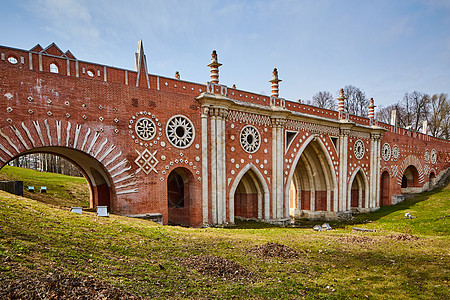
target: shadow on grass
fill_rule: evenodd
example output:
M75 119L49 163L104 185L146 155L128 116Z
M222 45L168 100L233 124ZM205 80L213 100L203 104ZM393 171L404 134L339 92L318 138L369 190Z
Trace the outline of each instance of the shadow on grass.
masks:
M343 228L349 225L361 225L376 221L388 215L404 210L408 209L420 202L427 200L433 195L442 191L448 184L448 179L445 185L436 188L431 191L424 192L416 195L410 195L402 202L395 205L384 206L374 212L354 214L351 219L335 221L311 220L304 218L291 219L293 224L285 227L286 228L311 228L317 225L321 225L324 223L328 223L333 228ZM225 228L232 229L254 229L277 228L284 227L284 226L272 224L254 220L242 220L236 219L235 224Z

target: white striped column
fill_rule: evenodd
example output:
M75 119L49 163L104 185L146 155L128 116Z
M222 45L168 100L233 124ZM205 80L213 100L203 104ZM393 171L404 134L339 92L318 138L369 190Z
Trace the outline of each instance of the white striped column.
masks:
M224 108L216 108L210 108L211 122L211 180L212 218L214 224L225 224L227 219L226 212L226 178L225 133L225 122L228 114L228 110Z
M339 184L339 205L340 211L346 211L349 207L347 203L347 186L348 184L347 179L348 147L348 141L349 129L341 129L341 133L340 138L341 141L340 146L340 153Z
M272 216L273 219L280 219L286 216L286 213L283 208L285 204L283 194L283 152L284 154L283 145L283 126L285 122L285 119L278 118L274 118L272 121L272 207L273 211ZM288 210L288 205L285 209ZM287 215L289 214L287 211Z
M209 214L208 215L209 206L208 199L209 201L208 181L208 120L209 108L205 106L202 110L201 120L202 132L202 178L203 176L202 183L202 206L203 220L203 224L208 224L208 220Z
M212 224L218 224L217 207L217 152L216 143L217 139L216 128L216 117L214 109L210 109L211 121L211 179L211 204Z

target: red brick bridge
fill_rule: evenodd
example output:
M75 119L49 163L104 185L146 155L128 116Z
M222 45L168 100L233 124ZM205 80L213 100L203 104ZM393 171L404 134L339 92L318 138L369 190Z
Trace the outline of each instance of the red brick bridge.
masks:
M31 153L52 153L69 159L82 170L89 184L92 206L107 205L112 213L123 215L161 214L164 224L171 222L191 226L220 225L234 222L235 218L254 219L283 224L289 223L290 216L327 219L347 217L353 212L368 212L398 202L404 192L418 192L432 187L450 167L450 142L398 127L393 117L392 125L378 122L374 117L374 106L371 100L368 119L344 113L344 97L340 95L338 111L328 110L285 100L278 95L278 75L275 69L271 78L272 93L271 97L219 85L219 62L214 51L210 62L211 80L205 85L180 80L178 72L173 79L149 74L141 41L135 56L135 70L126 70L78 60L70 51L63 52L54 43L44 49L38 44L29 51L0 46L0 167L19 156Z

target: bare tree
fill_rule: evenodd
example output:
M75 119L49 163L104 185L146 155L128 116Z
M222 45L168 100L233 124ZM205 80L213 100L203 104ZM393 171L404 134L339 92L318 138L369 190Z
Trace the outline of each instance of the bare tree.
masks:
M348 85L344 87L344 97L346 98L344 102L345 111L351 114L361 116L367 116L369 100L367 98L364 92L360 89L352 85Z
M331 109L335 110L335 101L331 93L327 91L320 91L313 96L311 104L320 108Z
M393 104L386 107L380 106L376 113L376 119L381 122L383 122L387 124L390 124L392 111L397 108L398 105L397 104Z
M416 91L410 93L405 93L403 100L399 103L398 108L398 119L401 127L408 128L412 130L417 131L421 129L424 120L426 120L429 112L430 97L426 94Z
M429 131L432 136L445 139L450 139L450 99L447 94L442 93L440 94L434 94L430 99L430 116L428 120L429 126Z

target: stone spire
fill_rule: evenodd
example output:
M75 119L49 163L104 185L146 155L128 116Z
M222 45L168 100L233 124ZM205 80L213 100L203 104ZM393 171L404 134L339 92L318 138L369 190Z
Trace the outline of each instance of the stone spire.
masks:
M150 88L150 84L149 81L147 68L146 57L144 53L143 44L142 40L140 40L138 44L137 53L135 53L135 70L137 73L136 87L140 85L140 81L145 78L146 80L147 87Z
M279 95L279 82L283 81L279 79L278 78L278 73L277 68L274 68L273 73L272 80L268 81L272 83L272 87L271 96L276 97L280 96Z
M223 64L219 64L217 55L216 50L213 50L211 57L211 63L206 66L209 66L210 68L210 74L211 82L215 84L219 84L219 67Z
M344 95L344 91L342 87L339 92L339 97L337 98L338 102L338 112L344 112L344 102L345 98Z
M368 115L369 119L374 119L375 109L376 106L374 104L374 100L372 97L369 102L368 111Z

